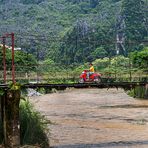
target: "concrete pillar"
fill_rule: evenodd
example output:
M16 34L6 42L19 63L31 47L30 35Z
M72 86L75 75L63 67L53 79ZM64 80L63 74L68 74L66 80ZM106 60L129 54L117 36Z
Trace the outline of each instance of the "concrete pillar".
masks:
M15 148L19 146L20 144L20 128L19 115L19 111L20 95L20 90L14 90L8 89L10 90L6 90L4 95L3 98L3 127L4 141L5 147L11 148Z

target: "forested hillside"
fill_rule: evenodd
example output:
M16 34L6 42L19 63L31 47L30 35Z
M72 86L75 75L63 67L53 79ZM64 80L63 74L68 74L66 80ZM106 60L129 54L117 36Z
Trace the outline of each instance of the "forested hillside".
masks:
M143 41L147 39L148 30L147 29L147 19L148 15L146 12L147 4L146 0L76 0L5 0L0 0L0 34L7 32L14 32L16 35L16 42L17 46L20 46L23 50L34 54L38 51L40 51L38 57L42 60L48 59L54 62L63 64L82 63L86 62L93 61L98 58L109 57L113 56L117 54L121 54L127 56L129 52L136 50L141 50L143 47Z

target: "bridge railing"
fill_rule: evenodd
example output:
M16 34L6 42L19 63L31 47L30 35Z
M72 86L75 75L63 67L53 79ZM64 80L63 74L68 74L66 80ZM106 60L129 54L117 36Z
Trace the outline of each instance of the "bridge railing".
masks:
M46 82L50 83L71 82L78 82L80 74L84 69L88 69L88 63L79 65L81 64L64 65L52 63L53 64L45 64L41 62L39 62L35 65L26 65L26 63L24 63L24 65L15 64L15 76L17 81L26 83L31 82ZM140 70L132 65L129 67L128 63L120 65L111 65L109 60L108 62L107 60L107 64L101 65L100 63L94 64L96 71L102 74L102 80L103 82L112 81L122 82L137 81L135 82L142 81L146 81L148 78L148 74L145 70ZM11 81L11 76L12 78L11 72L12 74L11 69L7 69L7 82ZM3 72L1 69L0 74L0 82L3 83Z
M18 82L27 83L32 82L49 83L59 83L70 82L68 83L74 82L78 82L79 78L79 77L81 73L77 71L71 71L65 70L63 71L58 71L40 72L42 71L35 72L31 71L27 72L17 71L15 73L16 77L16 81ZM102 76L102 82L128 82L132 81L133 82L148 81L148 77L146 73L142 73L140 72L134 73L134 72L130 75L129 73L123 72L119 73L115 73L101 72ZM11 81L11 71L7 71L7 82ZM0 82L3 83L3 74L1 70L0 73Z

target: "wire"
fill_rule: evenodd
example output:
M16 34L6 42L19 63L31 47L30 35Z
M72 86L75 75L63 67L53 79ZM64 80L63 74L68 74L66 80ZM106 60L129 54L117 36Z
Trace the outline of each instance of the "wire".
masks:
M91 40L89 39L91 38L79 38L77 37L73 38L69 38L61 39L60 37L56 37L52 36L54 37L48 36L38 35L30 34L26 35L28 34L20 34L16 33L16 38L21 39L27 40L42 41L46 41L50 42L48 41L58 42L56 41L63 42L69 42L66 40L73 40L73 41L77 40L77 42L84 42L85 44L85 40L88 44L88 42L91 43L106 43L104 44L108 43L110 44L113 43L111 44L116 43L118 42L116 40L108 41ZM140 41L131 41L125 42L130 44L139 43L147 43L148 41L148 40L144 40ZM34 37L35 38L30 38L30 37Z
M77 40L74 38L69 39L69 41L65 40L61 40L60 38L60 40L50 39L41 39L37 38L39 39L35 38L28 38L20 37L16 39L30 40L31 41L37 41L50 42L48 41L53 42L67 43L71 43L75 41ZM105 41L93 40L83 39L79 39L78 38L77 43L92 43L107 44L114 44L118 42L114 41ZM148 43L148 41L144 40L145 41L133 41L132 42L130 41L125 43L129 44L144 43ZM119 42L118 44L120 44Z

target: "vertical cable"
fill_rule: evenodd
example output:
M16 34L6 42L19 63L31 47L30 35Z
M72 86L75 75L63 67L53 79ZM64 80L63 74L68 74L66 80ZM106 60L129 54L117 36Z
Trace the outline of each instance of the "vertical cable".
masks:
M15 82L15 71L14 58L14 33L11 33L11 37L12 45L12 80L14 84Z

